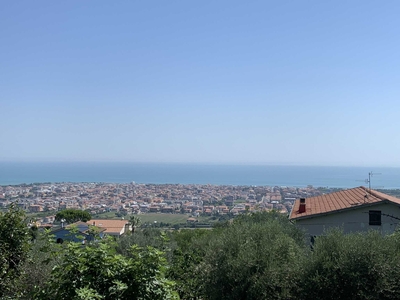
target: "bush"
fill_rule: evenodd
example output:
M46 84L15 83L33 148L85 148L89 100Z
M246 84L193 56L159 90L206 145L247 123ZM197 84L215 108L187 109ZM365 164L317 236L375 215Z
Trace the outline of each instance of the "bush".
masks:
M400 288L400 240L398 235L382 236L380 232L374 231L363 233L344 234L338 229L329 231L325 236L318 237L315 242L313 253L305 263L301 286L298 297L304 299L398 299Z
M259 213L247 215L234 220L231 224L218 228L215 232L207 247L204 259L200 266L202 287L201 287L203 299L291 299L300 275L301 262L306 251L303 234L292 225L288 220L276 213Z
M162 252L151 247L144 249L134 245L130 250L132 257L126 257L115 253L111 240L106 240L98 243L85 246L75 243L69 243L63 255L63 262L55 267L48 284L43 290L36 295L37 299L121 299L133 299L151 300L178 299L177 293L173 291L174 282L167 280L164 276L166 268L166 260Z

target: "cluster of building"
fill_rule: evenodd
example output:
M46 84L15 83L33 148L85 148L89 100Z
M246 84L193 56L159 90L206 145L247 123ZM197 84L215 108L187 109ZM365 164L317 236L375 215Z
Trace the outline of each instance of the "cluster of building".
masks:
M323 234L328 229L334 227L340 227L346 232L366 231L372 229L379 230L383 233L391 233L397 230L400 223L400 198L377 191L362 187L344 190L339 189L315 188L311 186L301 188L295 187L207 185L157 184L138 184L134 183L124 184L98 183L49 183L24 185L0 186L0 207L6 207L11 203L15 202L28 212L49 212L40 221L44 223L53 223L57 211L69 208L87 210L93 215L109 212L115 212L123 215L152 213L181 214L188 214L188 220L195 221L199 215L211 216L228 214L235 215L251 211L262 211L275 210L288 215L291 220L301 227L313 237ZM102 220L95 220L97 226L104 230L115 231L116 236L126 231L127 222L123 220L121 224L106 225Z
M115 212L123 215L130 214L161 213L186 214L193 217L201 215L230 214L238 214L248 211L276 210L286 214L290 212L295 199L302 197L309 197L321 195L326 191L309 186L303 188L291 187L208 185L156 184L140 184L132 183L126 184L104 183L44 183L26 185L0 186L0 207L5 207L11 203L17 201L18 205L27 211L34 213L41 212L54 212L54 216L50 213L48 217L43 218L43 223L53 223L55 212L69 208L87 210L93 215L109 212Z

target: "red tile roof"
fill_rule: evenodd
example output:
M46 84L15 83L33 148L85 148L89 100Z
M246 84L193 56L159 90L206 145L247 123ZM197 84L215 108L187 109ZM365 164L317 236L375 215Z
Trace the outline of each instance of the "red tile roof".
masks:
M296 199L289 218L292 219L305 218L327 213L354 208L355 206L376 204L376 203L388 201L400 205L400 199L374 190L370 190L364 187L358 187L356 188L340 191L329 194L307 198L305 199L306 209L304 213L299 213L300 199Z
M117 234L119 235L122 230L123 230L125 226L130 221L126 220L115 220L97 219L93 219L89 221L87 221L87 224L91 225L95 225L95 226L100 228L106 232L104 233L111 234Z

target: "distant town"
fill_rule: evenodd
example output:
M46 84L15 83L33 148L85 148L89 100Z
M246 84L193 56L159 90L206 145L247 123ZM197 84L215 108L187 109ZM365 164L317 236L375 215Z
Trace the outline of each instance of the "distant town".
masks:
M102 183L41 183L4 186L0 186L0 208L4 208L13 202L17 202L19 206L28 212L42 216L38 221L43 224L52 224L58 211L69 208L85 210L94 215L107 217L107 213L113 212L118 217L134 214L148 214L152 213L167 214L182 214L193 220L200 216L231 215L237 215L249 211L262 211L275 210L285 214L289 214L295 198L316 196L334 191L339 189L317 188L310 186L302 188L294 187L207 185L192 184L188 185L176 184L138 184L133 182L128 184Z

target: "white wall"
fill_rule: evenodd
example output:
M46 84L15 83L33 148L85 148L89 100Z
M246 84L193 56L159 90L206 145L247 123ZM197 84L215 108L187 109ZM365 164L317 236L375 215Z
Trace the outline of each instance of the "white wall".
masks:
M385 234L392 233L400 222L399 220L383 215L381 216L382 226L369 226L369 210L380 210L382 214L393 215L400 219L400 206L389 203L387 203L369 206L361 206L355 207L349 210L310 218L297 220L296 225L305 230L310 235L315 235L317 236L323 234L324 230L334 227L342 227L345 233L361 231L367 231L371 229L378 230Z

